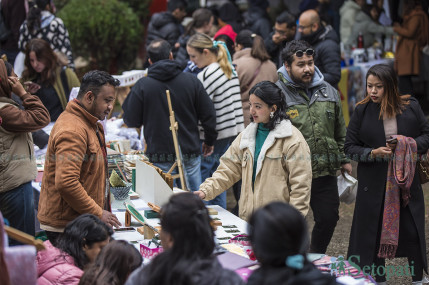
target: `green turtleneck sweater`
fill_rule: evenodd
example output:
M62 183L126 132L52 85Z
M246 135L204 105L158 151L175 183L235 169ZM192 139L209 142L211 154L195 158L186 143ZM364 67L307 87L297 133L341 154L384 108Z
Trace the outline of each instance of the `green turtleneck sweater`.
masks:
M252 180L252 184L254 184L256 174L257 164L258 158L262 147L270 131L269 129L264 127L263 123L259 123L258 126L256 134L255 150L254 155L253 171Z

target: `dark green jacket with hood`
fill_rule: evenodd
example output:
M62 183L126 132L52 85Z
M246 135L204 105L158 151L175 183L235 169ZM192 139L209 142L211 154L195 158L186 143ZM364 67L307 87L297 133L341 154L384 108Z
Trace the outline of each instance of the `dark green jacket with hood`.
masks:
M324 81L324 77L316 66L313 80L309 86L305 87L292 81L283 65L278 71L279 79L276 84L280 87L285 95L287 107L287 112L293 125L300 130L307 142L311 150L313 179L319 177L329 175L335 175L341 164L349 162L344 153L344 146L346 134L346 129L342 111L340 97L337 90L328 83Z

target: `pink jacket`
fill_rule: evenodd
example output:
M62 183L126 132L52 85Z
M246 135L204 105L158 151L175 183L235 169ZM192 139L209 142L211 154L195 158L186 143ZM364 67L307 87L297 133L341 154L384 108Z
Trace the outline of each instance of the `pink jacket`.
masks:
M67 284L65 285L74 284L78 284L83 273L81 269L75 266L73 258L52 245L48 240L44 244L46 249L38 252L37 257L37 263L38 285Z

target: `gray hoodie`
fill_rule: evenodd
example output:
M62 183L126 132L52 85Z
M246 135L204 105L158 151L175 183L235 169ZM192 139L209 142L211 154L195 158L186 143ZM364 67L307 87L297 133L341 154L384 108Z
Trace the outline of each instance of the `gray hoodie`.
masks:
M315 65L314 68L314 74L313 79L309 86L305 86L302 84L295 83L290 77L284 65L278 69L279 80L281 81L288 86L290 86L296 89L301 89L305 91L309 99L312 95L313 94L311 90L316 87L318 87L325 83L323 74L320 71Z

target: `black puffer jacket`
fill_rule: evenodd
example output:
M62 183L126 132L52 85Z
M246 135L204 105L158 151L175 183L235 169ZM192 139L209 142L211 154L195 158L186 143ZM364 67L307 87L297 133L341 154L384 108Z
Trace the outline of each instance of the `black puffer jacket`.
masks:
M328 26L319 28L317 31L307 36L301 36L301 39L306 41L312 45L316 51L315 64L319 69L323 75L325 80L326 81L336 88L341 77L341 54L338 36L332 26L328 25Z
M280 68L283 64L283 62L281 56L281 52L285 46L287 42L288 41L284 41L278 45L273 42L272 37L274 34L274 32L271 32L264 40L265 47L273 62L275 63L277 68Z
M155 13L152 17L149 23L148 28L148 33L146 42L148 46L152 40L157 39L163 39L169 42L169 43L173 49L175 44L178 40L180 36L183 32L183 28L181 25L171 13L172 12L163 12L159 13Z
M248 11L244 16L247 27L254 33L259 35L264 39L269 36L272 30L272 26L270 22L269 17L266 11L265 11L259 7L250 7Z
M172 107L179 126L178 133L180 147L185 160L187 155L192 156L201 154L198 124L200 120L204 130L205 140L206 145L212 145L217 138L215 109L213 103L207 94L203 86L196 76L189 73L183 73L179 64L172 60L161 60L151 65L148 70L148 76L141 79L133 86L122 107L124 111L123 120L128 127L139 127L144 126L144 135L147 145L147 153L151 162L175 161L175 153L172 135L170 129L169 112L166 94L166 90L170 91Z
M185 69L187 64L189 60L189 56L186 49L187 41L189 40L190 36L191 35L184 35L184 34L179 37L178 41L180 45L176 54L175 59L180 65L183 71L183 69Z

